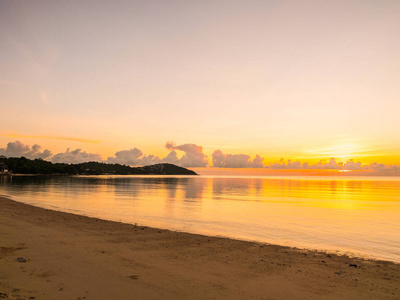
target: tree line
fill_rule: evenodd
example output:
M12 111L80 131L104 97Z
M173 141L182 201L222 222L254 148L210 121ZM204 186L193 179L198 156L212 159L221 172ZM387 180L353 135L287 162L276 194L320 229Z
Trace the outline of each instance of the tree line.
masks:
M172 164L161 164L139 167L131 167L126 165L101 163L97 162L87 162L75 164L59 163L54 163L41 159L36 159L32 160L25 157L10 157L0 156L0 166L7 170L13 174L39 174L48 175L52 174L69 175L140 175L147 175L151 174L162 175L197 175L195 172Z

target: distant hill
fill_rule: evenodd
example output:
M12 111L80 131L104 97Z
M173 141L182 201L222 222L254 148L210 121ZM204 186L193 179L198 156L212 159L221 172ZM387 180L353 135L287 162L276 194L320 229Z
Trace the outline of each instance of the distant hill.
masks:
M40 159L31 160L24 157L12 157L8 158L0 155L0 165L2 169L15 174L45 174L84 175L198 175L195 172L172 164L164 163L140 167L131 167L126 165L116 164L110 164L95 162L89 162L77 164L54 163Z

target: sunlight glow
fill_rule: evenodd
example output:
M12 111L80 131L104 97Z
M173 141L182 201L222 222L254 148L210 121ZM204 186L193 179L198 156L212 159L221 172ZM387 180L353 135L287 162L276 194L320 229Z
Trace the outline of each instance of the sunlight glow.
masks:
M345 160L367 156L369 156L363 152L367 152L364 147L356 144L348 143L350 144L346 144L332 145L327 147L323 147L307 150L306 153L313 157L323 157L328 158L332 157L339 158Z

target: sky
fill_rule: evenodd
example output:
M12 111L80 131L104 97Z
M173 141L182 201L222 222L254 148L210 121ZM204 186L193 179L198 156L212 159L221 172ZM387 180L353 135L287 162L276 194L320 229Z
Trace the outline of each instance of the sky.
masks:
M316 166L321 163L325 166L350 163L400 165L400 17L400 0L367 1L293 1L154 1L40 1L0 0L0 154L11 156L21 153L32 158L40 157L54 161L74 162L88 159L101 161L139 164L166 161L188 166L242 167L285 166Z

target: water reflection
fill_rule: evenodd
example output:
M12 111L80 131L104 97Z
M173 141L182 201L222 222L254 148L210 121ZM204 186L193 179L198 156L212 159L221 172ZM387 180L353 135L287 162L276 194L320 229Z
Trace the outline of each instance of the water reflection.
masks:
M169 177L145 176L78 176L74 177L58 176L1 176L0 180L1 194L5 194L22 201L46 207L114 220L207 234L221 235L302 247L313 247L323 249L338 249L366 254L376 257L400 261L400 221L400 181L392 178L375 180L362 178L340 179L327 177L319 179L300 178L234 177L196 177L174 176Z
M92 197L106 192L106 196L122 200L138 200L139 198L150 197L162 198L169 202L179 200L191 205L199 204L202 200L207 199L230 201L252 201L275 202L314 207L355 209L380 209L391 202L399 202L400 181L348 180L314 180L275 178L265 178L175 177L103 176L78 176L74 177L62 176L0 176L2 190L8 190L13 193L23 194L27 192L31 195L40 194L45 197L50 197L55 194L82 196L88 194ZM149 202L152 198L146 198Z

